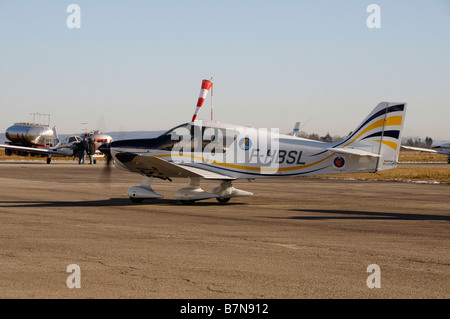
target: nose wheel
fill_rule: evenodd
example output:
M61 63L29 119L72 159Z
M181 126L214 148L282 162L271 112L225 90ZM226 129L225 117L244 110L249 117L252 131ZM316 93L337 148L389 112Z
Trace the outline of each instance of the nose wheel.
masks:
M219 203L224 204L228 202L230 202L228 201L232 198L218 198L220 197L216 198Z
M128 190L128 198L129 196L131 202L134 203L139 203L141 202L145 199L151 199L160 198L164 197L160 194L154 191L151 186L152 178L153 177L145 176L144 175L141 185L132 187Z

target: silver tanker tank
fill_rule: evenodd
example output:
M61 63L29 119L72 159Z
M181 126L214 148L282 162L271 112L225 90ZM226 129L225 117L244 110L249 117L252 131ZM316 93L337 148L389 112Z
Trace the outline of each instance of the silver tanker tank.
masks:
M45 146L50 144L53 138L53 130L48 126L39 124L23 123L16 123L7 129L5 133L6 137L11 143L15 145L30 146Z

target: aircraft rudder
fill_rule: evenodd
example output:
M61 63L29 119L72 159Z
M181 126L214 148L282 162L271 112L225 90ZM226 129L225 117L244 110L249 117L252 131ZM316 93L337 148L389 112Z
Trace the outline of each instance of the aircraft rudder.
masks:
M376 167L374 167L374 171L388 169L396 167L401 144L402 132L406 113L407 103L403 102L381 102L375 107L358 127L345 139L334 146L334 148L341 148L358 149L382 156L377 161Z
M53 147L59 144L60 141L59 138L56 128L56 126L53 126L52 131L53 129L53 138L52 143Z

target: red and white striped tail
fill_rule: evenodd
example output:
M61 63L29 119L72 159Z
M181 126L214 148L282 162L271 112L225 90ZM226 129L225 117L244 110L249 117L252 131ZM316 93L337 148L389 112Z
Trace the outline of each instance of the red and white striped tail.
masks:
M207 80L202 80L202 84L198 100L195 112L192 118L192 122L196 120L197 116L198 113L200 109L204 102L208 92L212 86L213 84L211 81Z

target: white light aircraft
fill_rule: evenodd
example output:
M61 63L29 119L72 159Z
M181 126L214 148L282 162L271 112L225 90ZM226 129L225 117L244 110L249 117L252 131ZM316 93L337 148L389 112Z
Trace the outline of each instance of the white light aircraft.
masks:
M401 147L405 149L418 151L434 153L443 154L448 155L447 163L450 164L450 143L446 143L436 146L432 147L431 149L414 147L406 146L402 145Z
M175 193L175 198L185 204L191 204L198 200L215 198L222 203L228 202L232 197L249 196L254 194L234 188L231 182L238 179L270 178L317 175L368 172L375 172L395 168L397 164L406 109L406 103L381 102L350 135L340 142L328 143L306 139L281 133L274 129L257 129L241 126L196 120L197 113L206 95L202 82L202 89L192 121L175 127L155 138L145 139L122 140L103 145L100 150L114 159L115 167L143 175L142 185L131 187L128 191L128 196L132 202L164 197L152 189L151 182L154 177L166 180L173 178L189 178L189 184ZM219 185L208 193L200 187L200 179L218 180Z

